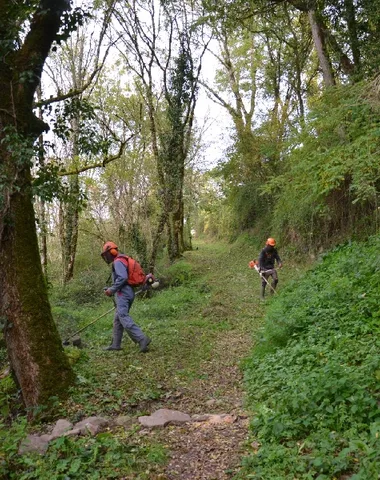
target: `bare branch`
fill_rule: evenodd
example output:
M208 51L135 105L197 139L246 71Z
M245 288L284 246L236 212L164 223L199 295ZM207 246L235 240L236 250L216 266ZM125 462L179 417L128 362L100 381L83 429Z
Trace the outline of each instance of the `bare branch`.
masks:
M34 103L33 108L37 108L48 105L81 95L85 91L92 85L94 79L103 68L110 50L116 43L120 37L119 37L108 45L102 59L100 65L99 62L101 48L110 20L115 4L115 0L114 0L106 12L103 21L102 28L100 33L94 62L96 66L88 78L88 79L80 88L72 89L67 93L58 95L54 97L52 95L49 99L45 99L38 102Z
M214 97L214 102L222 106L230 113L232 117L238 117L238 112L229 104L212 88L208 85L202 81L200 79L199 84L203 86L212 97Z
M43 100L39 102L34 103L33 108L37 108L48 105L54 103L66 100L66 99L75 97L80 95L91 85L93 80L102 67L97 67L92 73L87 82L80 88L73 90L71 90L65 94L59 95L55 97L51 97L48 99Z
M84 172L95 168L99 168L104 167L108 164L120 158L123 154L126 144L134 137L133 133L128 139L121 143L118 153L113 156L105 158L102 162L94 163L95 164L85 166L68 171L62 171L57 174L60 176L77 175Z

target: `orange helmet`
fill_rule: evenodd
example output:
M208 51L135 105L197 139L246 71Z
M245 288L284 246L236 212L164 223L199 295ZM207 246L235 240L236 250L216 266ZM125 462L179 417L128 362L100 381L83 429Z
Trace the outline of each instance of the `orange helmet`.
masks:
M112 256L116 256L118 253L118 247L114 242L110 241L109 241L105 243L102 248L102 252L101 255L104 256L108 251Z
M266 245L273 246L273 248L276 244L276 243L275 239L270 237L270 238L267 239L266 244Z

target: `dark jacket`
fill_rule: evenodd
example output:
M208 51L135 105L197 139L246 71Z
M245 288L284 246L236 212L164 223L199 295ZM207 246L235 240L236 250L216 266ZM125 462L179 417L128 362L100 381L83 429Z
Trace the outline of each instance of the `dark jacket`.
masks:
M274 269L275 265L275 261L277 261L277 265L282 263L277 251L276 248L269 245L266 245L262 250L259 256L259 267L261 271L269 270Z

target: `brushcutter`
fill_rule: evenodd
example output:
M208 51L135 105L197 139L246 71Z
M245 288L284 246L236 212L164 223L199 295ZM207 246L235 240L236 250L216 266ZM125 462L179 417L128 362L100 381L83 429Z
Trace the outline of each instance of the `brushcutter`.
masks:
M112 308L94 320L83 327L82 328L71 335L65 340L63 341L63 345L67 346L70 345L70 339L74 338L75 337L81 332L102 318L113 311L117 307L113 306ZM73 345L79 347L81 346L81 341L79 336L78 338L73 341Z
M66 346L70 345L70 340L73 339L72 342L73 346L80 348L81 346L81 340L78 334L92 325L105 316L113 311L116 307L116 303L114 299L114 306L106 312L101 315L68 337L63 341L63 345ZM135 292L135 296L146 291L151 288L156 289L160 286L159 280L158 280L151 276L149 280L145 283L141 289ZM104 290L108 288L104 287Z
M266 283L271 289L276 295L277 293L277 292L272 286L267 279L262 273L260 270L259 265L257 260L251 260L248 265L250 267L248 268L254 269L258 272L260 276ZM272 271L273 270L266 270L265 273L268 273Z

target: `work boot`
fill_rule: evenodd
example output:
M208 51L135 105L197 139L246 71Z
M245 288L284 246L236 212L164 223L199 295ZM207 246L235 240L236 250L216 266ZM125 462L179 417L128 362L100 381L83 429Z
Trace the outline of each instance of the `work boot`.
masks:
M105 348L104 347L104 351L120 351L121 349L121 347L115 347L112 345L109 346Z
M140 348L140 352L142 352L144 353L148 351L148 347L151 342L151 339L149 337L145 336L139 343Z
M262 286L261 288L260 295L260 299L263 300L265 299L265 286Z
M112 338L112 342L110 346L107 347L103 350L108 351L117 351L121 350L121 346L123 335L123 329L121 326L117 328L114 327Z

